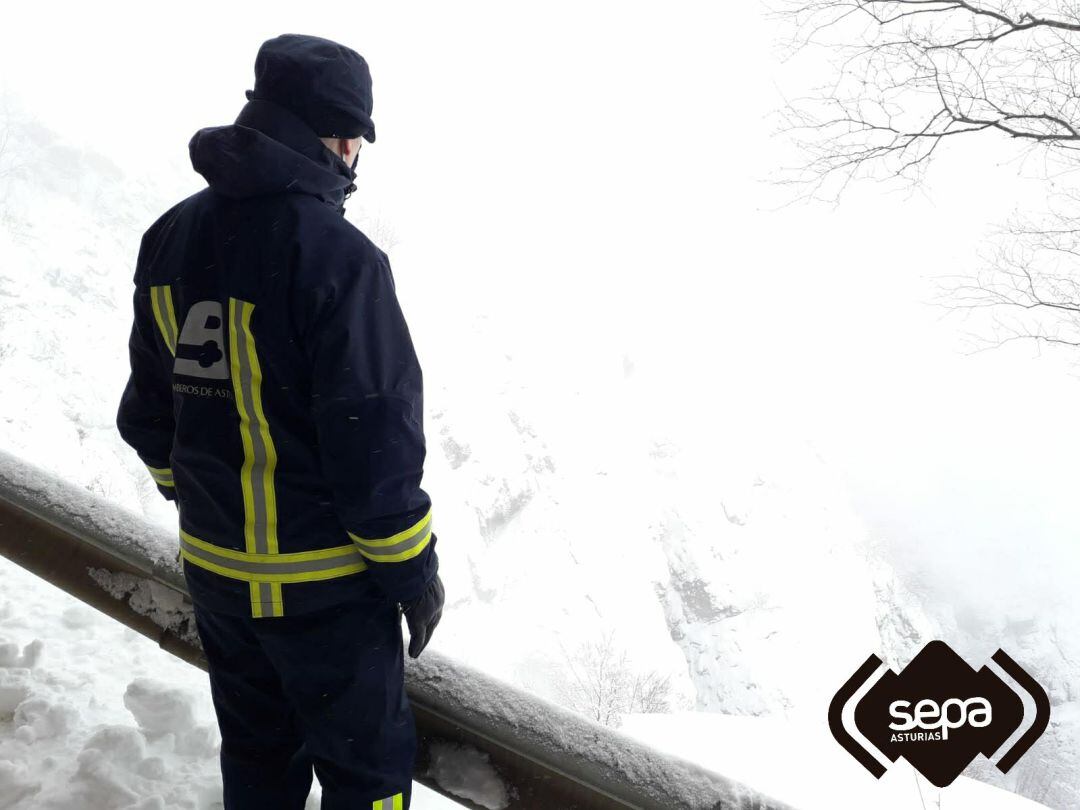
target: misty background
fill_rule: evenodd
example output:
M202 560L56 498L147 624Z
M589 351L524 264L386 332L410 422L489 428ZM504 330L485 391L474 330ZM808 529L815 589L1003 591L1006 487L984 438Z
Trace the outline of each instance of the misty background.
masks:
M825 77L781 64L777 42L785 32L755 4L555 3L525 8L493 3L297 7L273 2L250 6L190 2L171 10L134 3L67 7L23 6L6 11L0 72L9 105L16 94L35 116L78 146L99 151L126 169L145 172L165 201L192 193L205 184L187 162L187 141L197 128L232 122L253 82L253 55L263 40L288 30L337 38L364 54L372 67L379 140L363 148L349 214L389 253L436 407L438 385L457 386L431 357L493 341L532 371L546 367L549 402L536 404L557 432L560 420L577 418L566 402L625 369L650 381L659 418L707 447L712 421L731 414L807 439L844 476L859 514L890 548L944 588L991 607L1007 596L1070 591L1080 569L1080 521L1080 431L1070 430L1080 410L1080 384L1072 352L1019 344L976 353L967 333L993 338L992 326L934 306L933 276L974 271L988 232L1015 210L1039 209L1046 194L1004 139L983 138L943 150L922 192L872 183L853 186L837 207L786 203L795 195L768 183L774 171L797 160L769 117L788 98ZM626 413L621 402L600 409L616 422ZM438 328L450 309L459 332Z
M43 183L70 187L89 174L121 177L133 197L166 207L205 186L188 162L187 141L198 128L232 122L242 105L259 43L284 31L336 38L363 54L372 68L378 141L363 145L347 216L388 253L424 373L428 411L466 404L473 426L506 417L487 393L492 382L515 389L544 452L602 476L619 467L646 438L678 445L678 486L662 495L699 504L723 493L725 462L753 454L731 444L737 434L770 458L804 445L837 477L855 513L927 610L980 615L991 625L1052 610L1076 644L1080 564L1076 413L1080 413L1080 373L1075 352L1019 343L975 352L996 334L991 320L937 307L935 278L977 270L991 230L1015 211L1042 210L1048 191L1010 143L990 136L943 146L923 188L855 183L837 205L791 203L794 192L773 182L777 171L801 158L775 130L774 110L829 75L829 66L811 53L785 64L776 45L784 30L756 4L595 2L323 5L190 3L170 6L121 3L7 8L0 38L0 113L41 124ZM651 495L598 484L590 506L601 515ZM65 210L36 221L37 238L65 239ZM447 477L425 478L437 510L453 510ZM977 668L996 648L945 638ZM445 437L429 422L431 449ZM798 576L813 579L821 570L802 566ZM95 393L113 407L116 390ZM134 270L135 243L121 277ZM837 661L845 673L862 662Z

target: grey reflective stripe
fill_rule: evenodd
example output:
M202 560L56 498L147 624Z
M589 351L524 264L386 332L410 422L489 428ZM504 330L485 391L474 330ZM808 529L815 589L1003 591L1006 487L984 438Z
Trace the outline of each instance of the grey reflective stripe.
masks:
M364 564L363 559L354 548L346 546L342 548L341 554L321 559L294 561L269 561L239 560L198 547L181 535L180 542L182 550L187 554L207 563L242 574L261 575L283 575L290 574L299 575L327 571L351 565ZM269 587L265 594L260 594L260 598L265 602L270 602Z
M429 538L431 531L431 525L427 525L411 537L392 545L386 546L373 546L361 540L356 541L361 552L367 555L386 556L393 555L408 551L423 543Z
M152 470L150 472L152 478L159 484L168 485L172 483L174 479L171 471L166 473L156 472Z
M428 510L422 517L409 527L388 537L380 538L364 538L350 532L349 535L353 541L362 546L373 551L380 549L395 549L401 547L401 551L411 547L423 538L423 534L431 529L432 511L430 505ZM396 537L400 537L410 535L405 539L401 540L396 543L388 543ZM389 550L384 553L391 553Z
M263 582L258 584L260 601L265 611L266 610L272 610L273 603L271 585L268 583Z
M254 544L250 551L264 554L270 552L266 484L264 473L268 463L268 450L258 423L253 384L253 372L250 357L254 350L244 318L245 307L249 312L255 308L251 304L235 299L230 299L231 336L233 349L232 364L234 393L241 408L241 428L251 446L250 468L247 472L247 481L242 482L244 487L250 487L252 506L252 513L245 517L253 536Z
M159 316L159 321L165 341L171 353L175 354L177 337L169 314L172 310L170 291L169 286L153 286L151 292L155 299L155 303Z

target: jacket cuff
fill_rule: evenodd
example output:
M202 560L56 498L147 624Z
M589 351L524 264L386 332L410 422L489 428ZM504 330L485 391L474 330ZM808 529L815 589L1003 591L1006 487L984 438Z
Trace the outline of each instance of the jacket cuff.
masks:
M159 491L166 499L172 501L177 499L173 474L171 467L159 467L146 463L147 468Z

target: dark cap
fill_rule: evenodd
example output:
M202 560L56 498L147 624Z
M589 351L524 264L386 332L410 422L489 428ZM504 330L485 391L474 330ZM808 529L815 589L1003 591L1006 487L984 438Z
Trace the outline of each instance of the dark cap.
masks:
M330 40L308 35L284 34L263 43L258 52L255 64L255 88L246 92L247 98L271 101L289 109L303 120L321 137L364 138L370 142L375 142L375 130L371 115L373 106L371 77L367 63L357 52Z

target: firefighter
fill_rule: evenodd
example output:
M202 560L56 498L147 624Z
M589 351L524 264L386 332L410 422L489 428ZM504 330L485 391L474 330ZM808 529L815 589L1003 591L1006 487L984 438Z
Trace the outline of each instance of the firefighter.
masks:
M403 683L402 614L410 630L409 655L419 656L439 621L443 604L430 499L421 486L425 448L421 373L386 254L344 218L344 202L353 191L360 144L375 142L369 67L357 52L324 38L288 34L263 42L255 61L255 82L234 124L200 129L189 141L190 161L209 186L171 207L142 237L135 273L134 321L129 344L131 374L119 406L117 428L143 461L162 495L178 506L180 555L209 669L210 686L222 737L220 757L226 810L302 810L315 772L323 788L323 810L406 810L416 749L415 725Z

